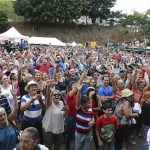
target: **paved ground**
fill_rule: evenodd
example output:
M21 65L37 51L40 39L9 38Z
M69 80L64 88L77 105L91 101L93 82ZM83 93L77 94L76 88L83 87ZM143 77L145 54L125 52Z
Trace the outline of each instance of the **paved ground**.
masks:
M138 137L136 137L136 145L133 145L129 144L128 150L140 150L139 146L140 148L140 138ZM91 143L91 150L95 150L94 144L92 140ZM74 150L74 141L72 141L71 146L71 150ZM63 144L62 143L61 150L65 150L65 145ZM106 150L107 150L107 149L106 148Z

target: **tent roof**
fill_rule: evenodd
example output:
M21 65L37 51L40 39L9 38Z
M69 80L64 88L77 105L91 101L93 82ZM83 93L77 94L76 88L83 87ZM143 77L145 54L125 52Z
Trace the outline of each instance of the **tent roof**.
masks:
M0 38L4 38L15 39L29 39L29 37L27 36L22 35L13 27L11 28L7 31L1 34L0 33Z
M30 37L29 40L29 44L43 44L48 45L61 46L66 46L66 44L56 38L41 37Z

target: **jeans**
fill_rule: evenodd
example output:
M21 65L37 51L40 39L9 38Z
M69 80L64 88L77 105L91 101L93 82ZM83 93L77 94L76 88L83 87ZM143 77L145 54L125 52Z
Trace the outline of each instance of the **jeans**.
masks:
M86 134L80 133L76 131L75 136L75 150L90 150L90 143L91 133L90 132Z
M150 128L150 126L147 126L143 124L143 127L142 132L143 130L142 134L143 136L141 140L141 144L139 145L141 145L141 149L139 150L150 150L148 149L149 145L148 147L147 137L147 133Z
M108 146L108 150L115 150L115 147L114 140L111 142L104 143L104 145L98 147L100 148L97 150L105 150L106 146Z
M61 133L59 134L55 134L51 132L45 132L43 129L44 133L43 131L44 139L44 143L46 147L50 150L51 150L53 146L54 144L54 150L60 150L61 140Z
M123 144L125 141L125 148L129 147L128 146L129 136L129 125L119 125L119 128L116 130L115 135L115 150L122 150L123 148Z
M98 150L98 142L96 134L96 125L95 124L92 126L93 138L95 146L95 149Z
M74 117L67 115L67 116L65 120L66 127L67 131L65 145L66 146L66 150L70 150L70 142L72 138L73 138L75 134L76 124L76 119Z

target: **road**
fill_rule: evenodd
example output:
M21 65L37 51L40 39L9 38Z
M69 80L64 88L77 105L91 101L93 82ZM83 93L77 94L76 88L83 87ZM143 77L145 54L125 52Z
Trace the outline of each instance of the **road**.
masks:
M129 144L128 150L140 150L139 146L140 148L140 138L138 137L136 137L136 144L134 145ZM95 150L94 144L92 139L91 144L91 150ZM74 150L74 141L72 141L71 144L71 150ZM61 149L61 150L65 150L65 144L62 144ZM106 150L107 150L107 149L106 148Z

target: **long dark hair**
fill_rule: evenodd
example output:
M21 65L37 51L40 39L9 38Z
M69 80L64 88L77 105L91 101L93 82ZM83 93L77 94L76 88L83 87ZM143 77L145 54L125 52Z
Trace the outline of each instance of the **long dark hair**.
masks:
M98 106L98 101L97 96L96 92L97 93L95 88L91 87L89 87L87 91L87 95L88 97L91 91L95 91L95 94L92 96L92 100L96 106L97 108Z
M70 92L72 89L72 85L77 82L73 81L70 81L67 88L67 92Z

